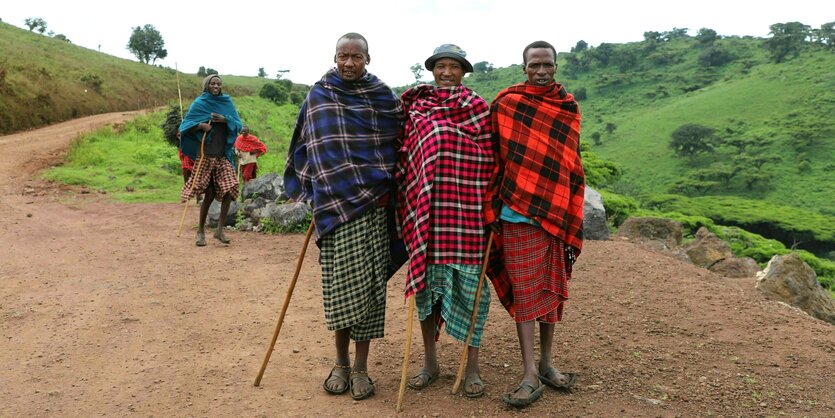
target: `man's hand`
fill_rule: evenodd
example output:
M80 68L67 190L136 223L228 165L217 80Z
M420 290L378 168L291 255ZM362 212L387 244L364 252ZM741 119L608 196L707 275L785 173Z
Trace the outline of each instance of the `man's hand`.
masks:
M211 121L214 123L225 123L227 122L226 117L222 115L217 113L212 113L211 116Z
M494 234L499 235L501 234L501 220L497 220L495 221L489 225L490 229Z

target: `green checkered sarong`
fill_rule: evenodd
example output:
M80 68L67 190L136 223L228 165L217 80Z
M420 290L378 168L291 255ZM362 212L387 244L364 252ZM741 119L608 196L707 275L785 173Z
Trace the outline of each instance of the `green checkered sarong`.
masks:
M415 295L419 319L424 320L432 313L432 309L436 304L441 303L441 315L446 325L446 333L461 342L465 342L469 331L480 273L480 265L443 264L445 265L429 264L426 270L425 287ZM470 346L479 348L481 338L487 318L490 304L490 290L486 283L482 286L478 315Z
M322 283L325 318L328 330L351 328L351 338L355 341L365 341L376 338L382 338L384 334L387 271L390 255L386 213L384 208L375 208L356 219L336 227L333 231L320 239L320 261L322 269Z

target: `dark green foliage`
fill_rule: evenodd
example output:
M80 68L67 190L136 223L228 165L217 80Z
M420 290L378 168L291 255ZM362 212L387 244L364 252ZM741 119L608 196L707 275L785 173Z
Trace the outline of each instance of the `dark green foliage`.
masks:
M579 87L575 89L574 89L572 93L574 96L575 100L580 101L585 100L587 97L587 91L585 87Z
M671 140L668 146L673 149L676 155L683 157L693 157L699 154L713 152L713 146L711 145L714 140L714 129L697 124L685 124L674 131L671 135Z
M732 62L735 58L734 54L729 50L723 47L711 46L701 53L698 58L699 64L704 67L719 67Z
M138 58L140 62L153 64L158 59L163 59L167 57L167 51L164 47L165 43L159 31L152 25L147 24L143 27L132 27L133 31L131 36L127 45L127 49Z
M811 34L811 27L798 22L790 22L786 23L776 23L770 26L770 34L773 36L765 42L774 62L779 63L783 62L789 56L796 57L806 47L806 40L810 38Z
M260 97L270 100L277 104L281 104L286 103L289 97L289 92L282 86L276 83L269 83L264 85L259 93Z
M709 46L713 45L715 41L719 39L719 37L716 31L712 29L706 28L700 28L695 38L701 46Z
M64 41L68 43L72 43L71 42L64 34L57 34L52 38Z
M99 75L95 74L88 74L81 76L79 80L85 83L94 90L99 93L101 93L101 87L103 83L103 79Z
M574 53L575 52L582 52L587 50L588 48L588 43L582 40L581 40L577 42L575 46L571 48L570 52Z
M604 190L598 190L602 195L604 202L604 206L609 223L614 226L618 226L624 222L628 217L633 216L638 209L638 202L633 198L626 196L617 194Z
M487 73L493 71L494 67L493 64L486 61L482 61L474 64L473 63L473 68L475 73Z
M261 78L265 78L267 75L266 71L265 71L264 67L259 67L258 73L257 76Z
M208 67L200 66L198 70L197 75L200 77L205 77L211 74L218 74L220 73L216 70L212 68Z
M28 18L24 20L25 25L28 27L30 31L37 29L39 33L43 34L46 30L47 24L45 20L41 18Z
M419 83L420 79L421 79L423 70L424 70L423 65L419 63L414 63L410 68L415 78L415 84Z
M179 136L178 138L179 127L182 121L180 105L174 104L168 107L170 108L166 114L164 122L161 126L166 142L175 147L179 147Z

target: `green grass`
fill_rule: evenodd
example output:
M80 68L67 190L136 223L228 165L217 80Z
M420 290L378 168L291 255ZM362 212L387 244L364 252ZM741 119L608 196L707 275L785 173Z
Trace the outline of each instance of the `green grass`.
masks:
M176 148L168 144L164 139L161 127L166 111L162 110L130 121L118 133L109 127L79 137L73 143L64 164L46 171L45 178L98 191L105 191L117 201L128 202L178 202L182 184L181 166ZM233 100L242 118L267 145L268 153L259 159L259 176L272 172L282 174L288 146L298 109L295 105L276 106L270 101L255 97L243 97Z
M173 69L154 66L112 56L0 22L0 123L0 134L4 134L87 115L117 111L153 108L178 100L177 74ZM256 77L224 76L224 90L234 95L249 95L257 93L262 85L270 80ZM190 100L200 92L202 79L195 74L180 73L179 79L183 100Z

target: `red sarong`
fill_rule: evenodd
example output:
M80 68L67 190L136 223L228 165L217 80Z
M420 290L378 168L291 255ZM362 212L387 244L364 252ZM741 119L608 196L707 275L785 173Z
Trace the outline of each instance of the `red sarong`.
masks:
M485 199L485 222L491 223L497 220L503 205L537 222L546 232L565 244L572 246L576 257L582 248L583 233L582 229L585 180L580 157L579 138L581 117L577 102L560 84L554 83L547 86L536 86L520 83L501 91L494 101L491 109L493 132L498 138L497 163ZM498 295L510 294L509 303L501 302L512 316L516 315L510 281L505 270L503 255L503 236L494 239L488 273Z

